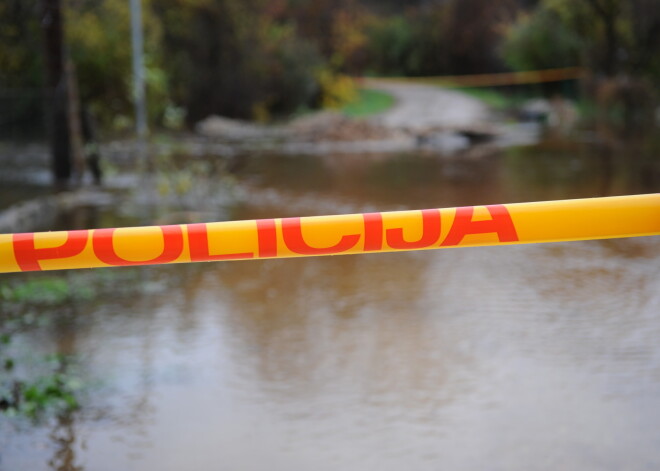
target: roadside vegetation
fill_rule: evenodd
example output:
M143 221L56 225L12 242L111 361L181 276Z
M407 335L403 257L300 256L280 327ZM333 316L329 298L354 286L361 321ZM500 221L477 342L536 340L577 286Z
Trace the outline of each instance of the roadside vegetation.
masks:
M389 94L381 91L363 88L360 88L356 95L356 99L345 104L341 110L344 115L351 117L357 118L369 116L384 112L393 106L395 101L393 97Z
M42 329L51 329L70 322L78 306L94 302L101 297L135 295L153 290L156 282L145 282L139 268L126 268L121 270L103 270L71 272L65 275L43 274L20 274L0 281L0 414L10 417L21 417L37 420L75 411L80 405L81 398L90 386L81 381L75 356L65 355L55 351L36 352L25 350L21 341L26 332Z
M152 127L176 128L190 125L212 114L264 122L285 119L304 110L349 106L349 115L385 106L384 98L357 91L357 84L349 78L364 75L413 77L491 73L576 66L588 70L583 88L591 100L607 109L618 108L625 118L636 119L658 103L657 89L660 84L660 60L655 52L660 48L660 11L653 0L591 0L579 3L569 0L451 0L447 1L351 0L144 0L143 6L149 117ZM82 104L92 112L104 130L129 129L132 124L130 29L129 2L122 0L64 0L65 36ZM44 82L44 60L40 41L39 0L10 0L0 5L0 15L9 27L0 30L0 89L39 89ZM12 120L38 112L43 98L37 93L20 98L13 93ZM545 93L557 92L550 86Z
M94 294L90 288L71 283L60 277L47 276L12 282L3 282L0 286L0 305L2 309L2 316L0 320L0 412L8 416L18 415L36 419L46 414L74 411L78 406L77 394L82 385L79 379L70 373L72 360L63 355L51 354L35 357L29 352L21 351L17 344L22 332L28 329L48 326L66 303L78 299L90 299Z

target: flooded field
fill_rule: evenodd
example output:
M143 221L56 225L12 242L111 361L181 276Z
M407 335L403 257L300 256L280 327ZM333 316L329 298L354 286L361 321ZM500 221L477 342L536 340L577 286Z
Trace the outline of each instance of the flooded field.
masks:
M25 358L22 375L42 357L56 353L67 357L66 367L81 382L79 410L34 421L0 416L0 471L227 470L647 470L660 468L660 237L541 245L451 249L438 251L80 271L57 274L75 287L84 282L104 284L101 295L73 301L46 314L51 318L23 327L7 346L15 357ZM453 206L660 192L657 160L638 159L628 153L609 154L583 146L542 144L486 157L460 160L423 156L246 157L235 165L241 197L222 210L234 219ZM120 208L87 211L58 224L90 226L128 222ZM39 279L40 273L6 276L5 280ZM135 223L150 222L135 215Z

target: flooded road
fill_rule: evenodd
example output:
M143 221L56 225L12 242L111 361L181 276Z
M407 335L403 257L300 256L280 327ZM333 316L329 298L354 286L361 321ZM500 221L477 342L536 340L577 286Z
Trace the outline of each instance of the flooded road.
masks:
M438 251L102 270L60 274L64 278L116 276L116 289L102 298L73 304L50 325L25 327L10 348L36 357L53 353L71 355L85 386L80 410L33 425L24 419L0 417L0 470L304 470L643 470L660 468L660 237L541 245L451 249ZM604 159L600 153L540 145L482 159L449 160L420 156L364 156L249 158L241 163L237 178L248 189L228 213L235 219L531 201L660 191L656 165L621 157ZM140 284L138 292L122 292L121 283Z

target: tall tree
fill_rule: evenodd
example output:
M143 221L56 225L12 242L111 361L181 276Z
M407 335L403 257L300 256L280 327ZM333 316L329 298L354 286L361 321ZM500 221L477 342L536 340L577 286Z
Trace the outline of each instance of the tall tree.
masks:
M71 177L72 169L70 150L70 143L68 113L69 100L63 37L62 9L60 0L42 0L42 22L46 72L46 85L50 101L49 111L50 117L49 129L50 133L52 160L52 169L56 186L63 187L67 185Z

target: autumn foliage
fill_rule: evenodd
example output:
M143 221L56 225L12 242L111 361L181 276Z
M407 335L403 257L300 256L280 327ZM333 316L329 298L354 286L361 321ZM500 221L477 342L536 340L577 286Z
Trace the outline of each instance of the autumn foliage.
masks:
M660 81L660 63L656 52L660 46L660 12L652 0L458 0L143 0L148 99L151 125L169 126L184 117L189 125L212 114L263 121L275 120L308 109L340 106L356 95L356 85L348 76L373 75L423 76L494 73L503 71L578 66L588 68L597 81L624 77L638 88L655 89ZM132 113L129 2L125 0L63 0L68 51L76 69L81 97L107 128L130 126ZM6 0L0 4L0 90L21 86L38 87L44 82L39 32L40 0Z

